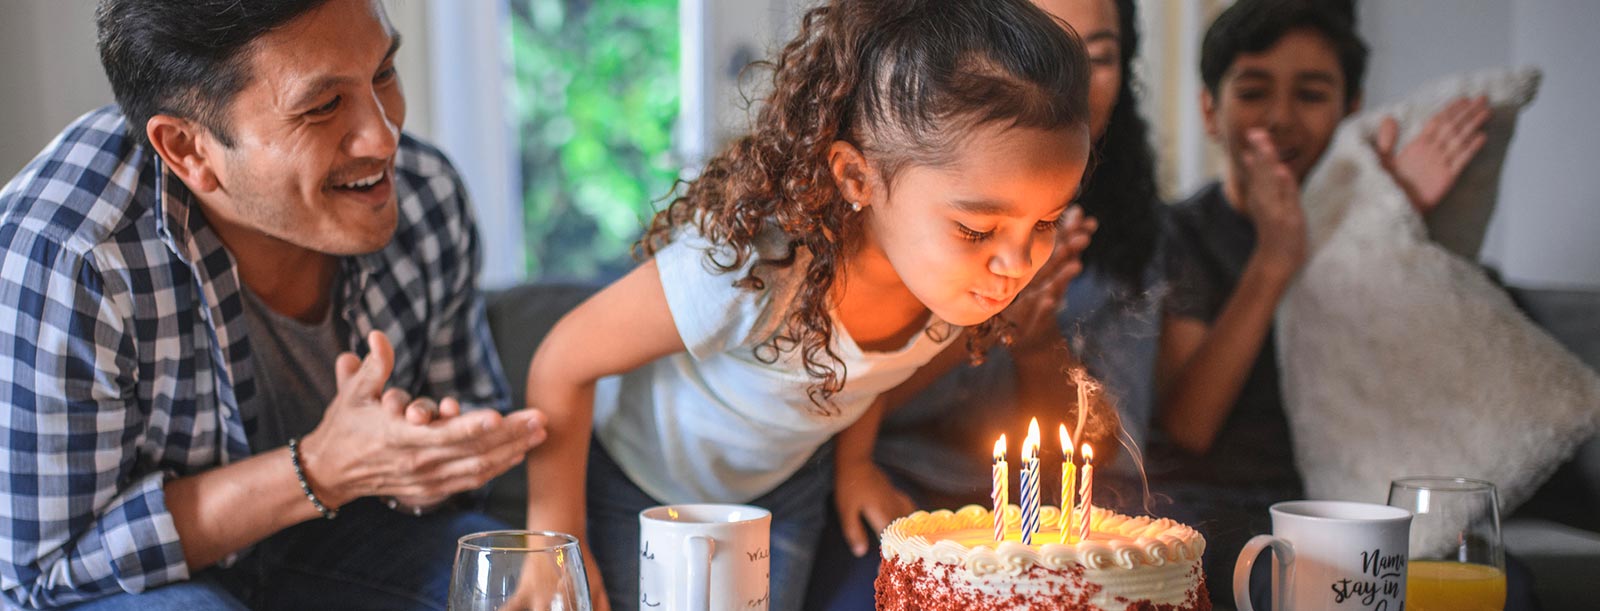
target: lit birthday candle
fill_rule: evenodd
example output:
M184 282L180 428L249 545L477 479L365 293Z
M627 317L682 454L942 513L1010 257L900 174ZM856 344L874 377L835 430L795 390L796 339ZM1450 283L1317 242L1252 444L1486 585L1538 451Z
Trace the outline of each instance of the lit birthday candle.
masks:
M1076 469L1073 459L1073 443L1064 424L1059 424L1059 433L1063 455L1060 504L1061 510L1060 519L1061 543L1065 544L1070 542L1073 510L1075 506L1075 483Z
M1081 515L1078 519L1077 527L1079 540L1088 540L1091 530L1092 492L1093 468L1092 463L1092 448L1086 443L1081 446L1084 460L1078 495L1078 502L1081 506Z
M1004 540L1004 513L1009 501L1008 480L1008 468L1005 458L1006 450L1005 435L1001 434L994 447L993 482L991 495L993 504L993 510L992 515L995 541L998 543Z
M1033 536L1039 529L1040 492L1038 448L1040 444L1040 435L1037 419L1031 419L1028 434L1023 444L1022 453L1023 466L1021 476L1021 542L1026 545L1031 544Z

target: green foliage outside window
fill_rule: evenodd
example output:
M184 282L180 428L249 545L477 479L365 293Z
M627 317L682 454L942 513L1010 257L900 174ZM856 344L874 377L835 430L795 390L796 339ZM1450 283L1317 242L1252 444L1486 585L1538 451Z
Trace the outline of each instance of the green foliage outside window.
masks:
M511 0L510 38L514 76L510 94L517 121L523 190L525 246L530 279L590 279L614 277L633 265L628 252L659 201L669 192L680 168L672 152L672 131L679 107L679 41L677 0Z

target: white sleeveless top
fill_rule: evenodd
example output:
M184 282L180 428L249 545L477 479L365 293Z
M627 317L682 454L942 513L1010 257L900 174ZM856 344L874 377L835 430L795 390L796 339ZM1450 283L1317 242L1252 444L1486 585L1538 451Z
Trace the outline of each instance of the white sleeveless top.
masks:
M848 373L844 388L832 398L836 415L823 415L812 405L806 390L815 382L805 372L799 349L784 351L770 364L757 358L754 348L781 330L785 315L792 309L809 255L802 250L791 267L758 272L766 284L760 291L733 287L754 264L755 256L741 269L721 274L705 258L712 245L690 227L654 255L670 310L687 351L670 355L622 375L603 378L596 385L594 420L596 436L610 455L640 488L663 503L717 502L736 503L752 501L787 480L827 439L859 418L878 395L906 380L957 336L960 329L930 316L926 327L899 349L889 352L863 352L834 316L833 349ZM730 248L718 247L718 261L732 261ZM763 348L760 355L772 361L771 348Z

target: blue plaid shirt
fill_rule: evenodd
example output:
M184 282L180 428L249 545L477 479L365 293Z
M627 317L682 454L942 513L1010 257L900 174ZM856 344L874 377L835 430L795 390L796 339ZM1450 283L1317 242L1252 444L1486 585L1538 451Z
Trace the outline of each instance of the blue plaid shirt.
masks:
M173 519L165 504L163 482L249 457L248 434L255 424L238 407L257 393L236 265L188 191L147 147L128 135L126 118L112 105L89 113L69 127L0 192L0 440L0 586L8 603L39 607L62 605L120 592L137 592L189 577ZM442 153L406 136L395 160L400 222L391 242L379 252L342 259L336 325L348 345L364 353L367 332L384 330L397 349L391 385L421 396L458 396L465 406L508 409L505 383L488 332L482 299L474 287L480 263L473 221L462 182Z

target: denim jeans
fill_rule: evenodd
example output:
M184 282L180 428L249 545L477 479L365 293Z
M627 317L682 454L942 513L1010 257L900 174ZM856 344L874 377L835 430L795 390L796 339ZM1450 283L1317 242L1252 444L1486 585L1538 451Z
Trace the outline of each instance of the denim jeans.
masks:
M137 594L120 594L72 607L84 611L120 611L126 609L254 609L445 610L457 540L466 534L509 527L477 511L447 510L416 518L390 510L370 497L346 505L335 520L314 520L291 527L263 541L231 568L201 571L188 581L172 584Z
M798 611L802 606L820 532L831 509L828 501L833 481L833 455L830 443L820 448L797 473L773 490L748 504L765 508L772 513L770 540L771 611ZM640 511L662 504L635 485L596 441L591 440L587 481L588 543L595 558L585 560L601 570L608 598L614 609L637 609L639 604Z
M216 571L207 571L196 575L192 579L155 588L139 594L119 594L69 607L74 611L133 611L156 610L233 611L243 611L247 609L235 594L221 584Z
M833 509L830 494L830 505L816 551L816 561L813 567L803 608L807 611L856 611L873 608L875 604L875 583L881 564L880 533L868 532L868 551L859 558L854 555L844 537L838 513ZM931 500L936 495L918 485L911 477L885 469L894 487L910 496L916 507L926 509L940 506L942 501ZM960 502L949 502L948 506L955 506Z

